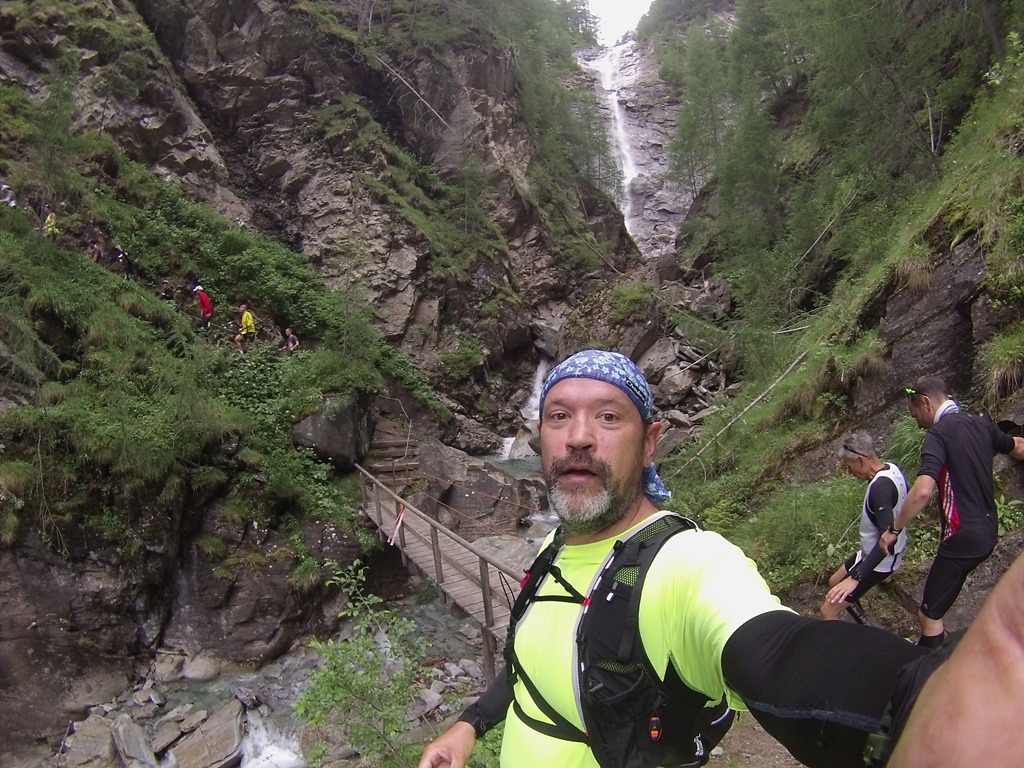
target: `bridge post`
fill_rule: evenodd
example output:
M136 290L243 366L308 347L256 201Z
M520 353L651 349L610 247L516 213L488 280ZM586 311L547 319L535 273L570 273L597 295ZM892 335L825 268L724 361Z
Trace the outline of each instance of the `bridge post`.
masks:
M444 576L442 568L442 555L439 542L437 529L431 525L430 530L431 545L435 569L436 579L437 584L440 585L444 582Z
M409 561L406 549L406 543L405 526L403 523L398 530L398 539L403 566L407 567ZM397 524L397 516L396 518L396 526Z
M483 559L479 559L480 581L481 588L484 607L485 621L485 629L490 629L494 624L493 608L491 594L491 586L489 580L489 571L488 564Z
M496 652L495 651L495 639L490 628L484 626L482 633L484 670L486 682L490 685L494 680L496 676L495 663Z
M383 520L381 498L381 494L378 492L374 492L377 521L378 535L382 542L386 540L383 524Z

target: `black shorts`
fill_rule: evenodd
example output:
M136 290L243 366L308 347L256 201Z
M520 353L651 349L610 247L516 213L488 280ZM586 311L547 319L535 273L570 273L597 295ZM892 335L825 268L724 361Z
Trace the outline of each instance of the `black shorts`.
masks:
M869 590L884 581L892 572L881 572L872 570L865 575L851 593L846 597L845 602L852 602L858 599ZM844 563L848 575L858 559L858 553L854 553Z
M929 571L925 584L920 609L922 614L928 618L935 620L941 619L954 603L960 592L968 575L991 555L991 550L983 556L971 558L959 558L945 556L940 552L936 557Z

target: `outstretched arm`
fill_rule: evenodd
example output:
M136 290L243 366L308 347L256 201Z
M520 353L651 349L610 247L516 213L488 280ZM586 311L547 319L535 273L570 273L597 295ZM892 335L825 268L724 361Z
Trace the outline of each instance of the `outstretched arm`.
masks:
M481 697L464 711L455 725L427 746L417 768L464 768L478 738L505 719L506 713L514 698L512 688L508 681L507 671L503 668Z
M918 475L913 485L909 491L903 508L893 521L893 527L900 531L906 527L925 507L932 496L937 486L935 481L930 475ZM890 553L892 546L898 535L886 532L881 535L880 542L886 553Z
M972 625L948 661L933 674L924 687L889 763L889 768L928 768L970 765L1024 765L1024 741L1020 736L1020 702L1024 700L1024 588L1024 558L1022 554L999 581Z
M455 725L426 747L417 768L464 768L475 745L476 735L473 725L459 720Z
M1014 448L1008 455L1012 458L1019 461L1024 461L1024 438L1018 437L1014 437Z
M878 730L898 672L903 666L928 653L895 635L877 628L836 621L822 621L775 610L749 620L732 634L722 654L722 668L727 685L741 697L755 719L801 763L812 768L859 768L864 765L863 752L868 735Z

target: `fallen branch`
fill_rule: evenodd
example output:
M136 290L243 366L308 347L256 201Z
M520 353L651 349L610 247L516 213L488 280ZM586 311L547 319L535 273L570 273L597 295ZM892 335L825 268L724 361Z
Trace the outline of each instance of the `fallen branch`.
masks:
M449 131L453 129L444 119L422 95L399 73L380 57L374 53L374 58L392 74L397 78L426 106L441 122Z
M791 364L768 388L757 397L736 416L732 419L699 450L667 479L671 479L678 475L690 463L697 458L712 445L727 431L759 402L772 392L777 385L798 365L806 358L808 352L804 350Z

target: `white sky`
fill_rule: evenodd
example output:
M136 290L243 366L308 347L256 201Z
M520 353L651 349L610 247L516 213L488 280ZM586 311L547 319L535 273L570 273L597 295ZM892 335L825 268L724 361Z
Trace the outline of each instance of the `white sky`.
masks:
M605 45L612 45L627 32L635 28L640 18L648 9L652 0L589 0L590 11L600 20L599 42Z

